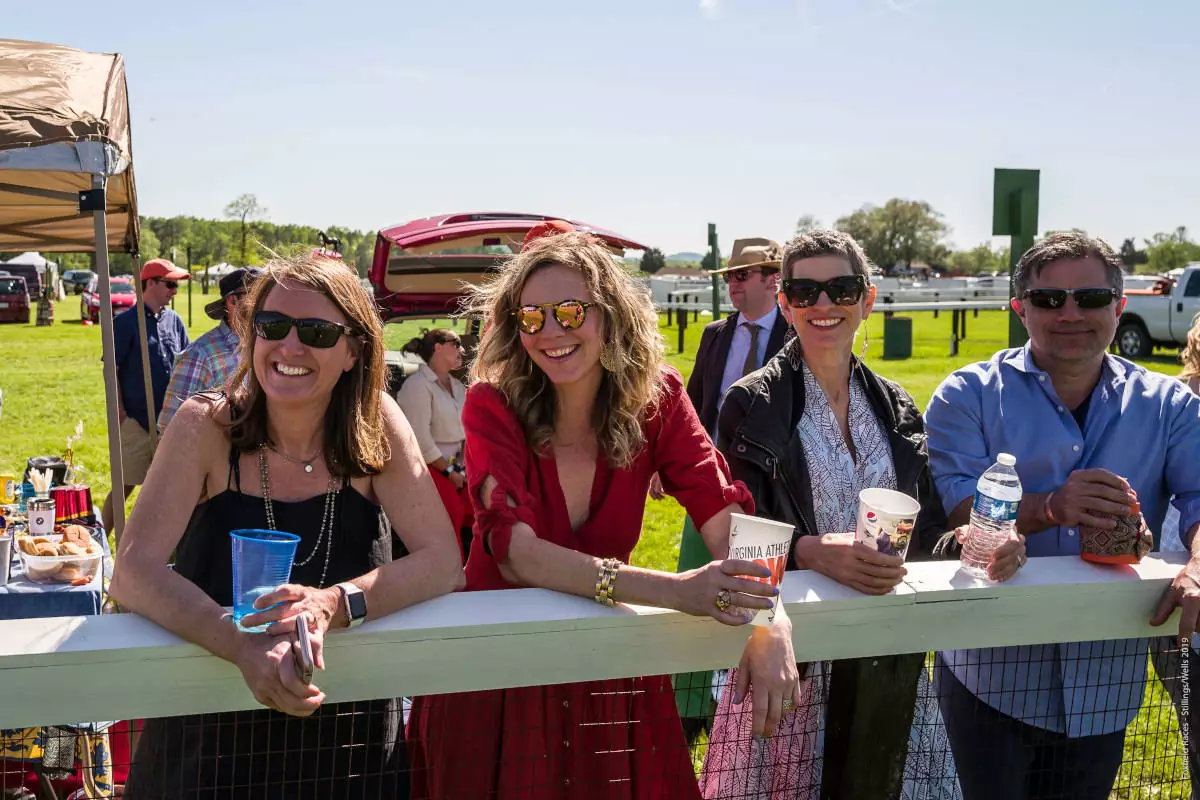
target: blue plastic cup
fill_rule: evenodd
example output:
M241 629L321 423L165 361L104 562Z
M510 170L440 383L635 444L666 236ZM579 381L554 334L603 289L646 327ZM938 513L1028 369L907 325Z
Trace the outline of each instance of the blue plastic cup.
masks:
M236 625L243 631L258 632L265 631L267 626L244 627L241 623L243 617L266 609L255 609L254 603L258 597L288 583L297 545L301 538L291 533L259 529L238 529L230 532L232 549L233 618Z

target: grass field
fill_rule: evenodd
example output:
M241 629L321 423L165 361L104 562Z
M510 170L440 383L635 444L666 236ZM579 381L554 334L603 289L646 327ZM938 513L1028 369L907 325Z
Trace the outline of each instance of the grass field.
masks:
M0 389L3 393L3 411L0 417L0 472L20 473L29 455L61 455L77 421L83 421L84 435L74 451L98 504L109 488L107 444L99 328L80 325L77 297L56 305L54 326L39 328L33 325L0 325ZM929 313L914 314L913 357L902 361L881 361L883 317L875 314L864 327L870 343L865 357L875 371L906 386L922 408L944 376L962 365L985 358L1007 345L1007 317L1000 312L981 312L968 320L968 335L956 357L949 357L950 314L934 319ZM1117 785L1162 785L1183 779L1182 753L1174 711L1157 681L1150 681L1145 706L1126 736L1126 760ZM675 571L684 510L673 500L648 501L642 537L632 559L639 566ZM683 352L677 352L678 332L660 320L671 363L688 377L706 317L687 326ZM398 349L423 327L451 326L445 321L420 321L387 326L385 337L389 349ZM193 339L215 325L203 313L203 305L215 296L193 295L189 332ZM1173 375L1179 371L1177 353L1163 351L1143 363L1147 368ZM1175 796L1151 790L1117 788L1112 797L1131 798ZM179 295L174 306L187 323L189 318L187 294Z

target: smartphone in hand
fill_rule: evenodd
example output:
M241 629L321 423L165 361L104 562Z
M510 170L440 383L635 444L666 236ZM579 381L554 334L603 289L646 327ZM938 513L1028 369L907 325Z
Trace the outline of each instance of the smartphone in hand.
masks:
M298 675L305 684L311 684L314 670L314 661L308 627L308 615L301 613L295 620L295 630L296 644L293 648L294 661Z

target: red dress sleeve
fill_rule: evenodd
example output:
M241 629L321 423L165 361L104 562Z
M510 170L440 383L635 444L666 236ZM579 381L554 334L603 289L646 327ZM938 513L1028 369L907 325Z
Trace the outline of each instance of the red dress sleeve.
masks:
M520 521L536 528L533 498L529 491L530 451L521 425L509 409L505 398L494 386L478 382L468 390L464 403L462 419L466 437L464 451L470 496L475 509L476 529L481 533L484 550L500 564L506 560L513 525ZM489 476L496 480L496 485L490 498L492 506L486 507L481 496L484 481ZM510 496L516 505L509 505Z
M711 441L686 393L680 373L672 367L665 367L664 372L665 388L652 422L654 436L652 441L654 464L665 490L683 505L698 529L716 514L730 504L740 504L748 515L754 512L753 498L744 483L732 479L727 462Z

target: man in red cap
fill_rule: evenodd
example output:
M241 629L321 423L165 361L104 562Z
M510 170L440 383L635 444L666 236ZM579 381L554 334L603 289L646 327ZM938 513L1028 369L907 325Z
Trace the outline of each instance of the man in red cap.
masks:
M181 317L168 307L178 288L178 281L189 279L189 273L165 259L151 259L144 264L140 275L144 305L154 409L148 408L146 394L136 305L117 315L113 324L124 485L124 497L128 498L135 487L144 481L152 455L149 420L156 420L161 411L175 359L190 343L186 327ZM105 530L114 529L111 491L101 508Z

